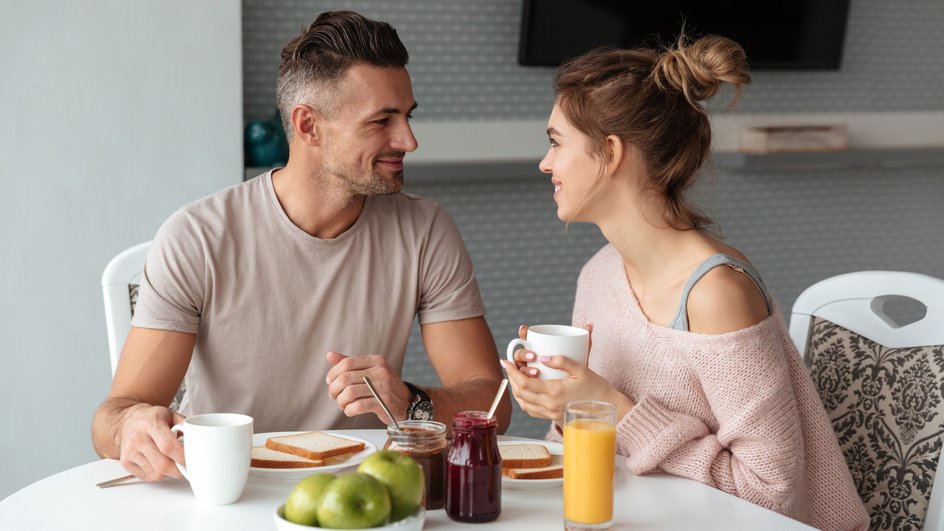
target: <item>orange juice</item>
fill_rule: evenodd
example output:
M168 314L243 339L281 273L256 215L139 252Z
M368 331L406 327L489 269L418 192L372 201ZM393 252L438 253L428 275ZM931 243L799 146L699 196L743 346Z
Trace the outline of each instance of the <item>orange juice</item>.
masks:
M570 522L589 524L602 524L610 522L613 516L613 492L615 449L615 428L612 424L602 420L578 419L567 423L564 428L564 519Z

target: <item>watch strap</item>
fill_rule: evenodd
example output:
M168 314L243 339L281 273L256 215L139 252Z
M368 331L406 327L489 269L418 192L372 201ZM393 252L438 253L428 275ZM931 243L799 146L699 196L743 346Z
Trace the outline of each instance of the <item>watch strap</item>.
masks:
M404 381L403 383L406 385L412 396L406 414L406 418L409 420L416 420L417 406L424 402L428 404L428 408L431 417L432 413L432 403L430 395L420 388L410 382Z

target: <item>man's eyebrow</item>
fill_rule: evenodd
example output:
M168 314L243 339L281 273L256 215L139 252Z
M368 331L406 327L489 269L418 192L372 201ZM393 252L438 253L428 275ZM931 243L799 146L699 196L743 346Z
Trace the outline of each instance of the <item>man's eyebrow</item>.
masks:
M402 114L402 111L400 109L393 107L385 107L374 113L374 115L383 114ZM407 111L406 114L410 114L418 107L418 103L414 103Z

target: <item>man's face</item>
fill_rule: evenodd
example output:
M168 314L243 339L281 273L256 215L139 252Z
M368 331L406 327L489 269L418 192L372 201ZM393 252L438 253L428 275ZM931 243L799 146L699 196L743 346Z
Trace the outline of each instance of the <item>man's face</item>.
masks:
M409 123L413 109L417 106L413 96L411 81L406 69L401 67L389 68L358 64L349 68L337 87L339 92L336 113L329 119L321 119L318 125L323 151L323 174L355 195L383 195L398 193L403 188L403 161L405 153L414 151L418 146Z

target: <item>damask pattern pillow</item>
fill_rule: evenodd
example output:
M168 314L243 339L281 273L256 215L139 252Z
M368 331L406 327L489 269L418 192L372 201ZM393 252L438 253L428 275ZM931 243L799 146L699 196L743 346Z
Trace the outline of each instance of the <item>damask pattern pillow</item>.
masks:
M179 389L169 407L173 411L178 411L180 407L182 399L186 390L186 380L182 381ZM129 284L129 298L132 317L134 313L139 291L139 284Z
M813 380L832 422L859 494L871 516L871 529L921 530L926 515L929 498L944 434L944 346L904 348L887 348L829 321L813 317L808 357Z

